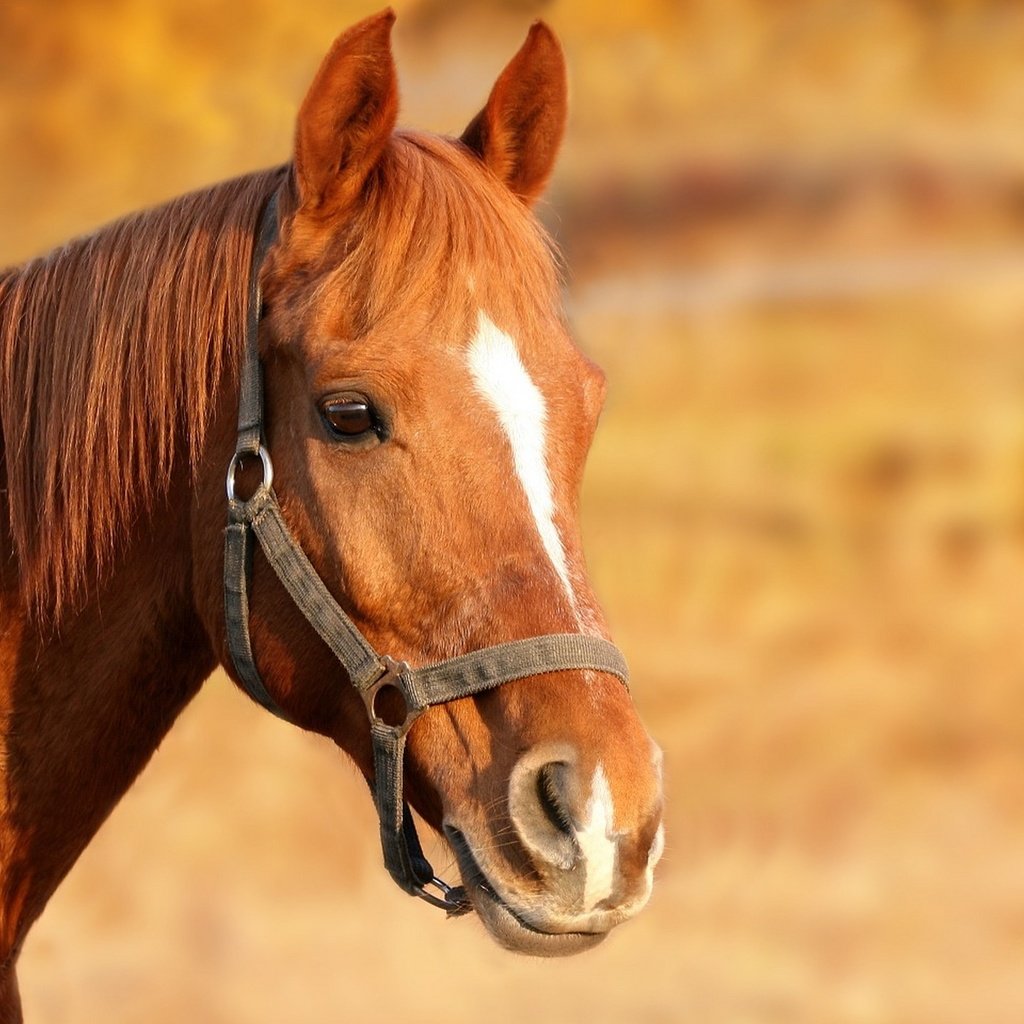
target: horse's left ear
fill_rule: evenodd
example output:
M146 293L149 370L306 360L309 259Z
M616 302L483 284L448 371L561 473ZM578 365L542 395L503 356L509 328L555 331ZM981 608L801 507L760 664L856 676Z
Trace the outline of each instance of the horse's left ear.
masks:
M564 55L556 36L544 22L534 22L524 44L499 77L485 106L469 125L460 140L481 158L490 169L527 203L533 203L542 192L552 170L565 127L567 112L567 85Z

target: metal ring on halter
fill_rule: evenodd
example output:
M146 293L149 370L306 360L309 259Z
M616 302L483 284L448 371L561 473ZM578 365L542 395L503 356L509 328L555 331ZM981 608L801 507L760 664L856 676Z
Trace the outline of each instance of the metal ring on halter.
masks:
M381 674L364 688L360 692L364 702L371 724L382 724L393 730L396 737L404 736L418 717L422 714L424 708L415 706L410 694L401 679L402 675L410 671L410 667L405 661L397 661L389 656L382 656L381 661ZM375 703L378 692L390 687L399 693L404 705L404 716L402 722L391 724L378 714Z
M228 500L232 502L236 500L235 483L235 476L241 461L251 453L235 451L229 463L226 479L226 488ZM273 466L271 458L267 449L264 445L260 444L256 452L262 463L262 485L268 490L272 487L273 479Z

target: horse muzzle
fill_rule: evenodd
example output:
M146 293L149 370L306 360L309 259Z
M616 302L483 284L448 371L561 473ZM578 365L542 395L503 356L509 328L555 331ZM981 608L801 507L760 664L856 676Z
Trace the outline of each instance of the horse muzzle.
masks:
M664 846L659 794L656 810L640 816L637 827L616 829L611 789L601 765L588 772L582 772L570 747L545 745L522 756L511 772L508 794L508 816L504 828L484 825L464 830L448 820L443 831L456 856L467 896L494 939L508 950L539 956L570 955L597 946L612 928L636 915L647 903L653 886L653 872Z

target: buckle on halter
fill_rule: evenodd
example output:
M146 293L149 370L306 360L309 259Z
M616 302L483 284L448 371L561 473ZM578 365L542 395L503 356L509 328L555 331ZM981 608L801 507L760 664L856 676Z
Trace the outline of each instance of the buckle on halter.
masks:
M396 737L404 736L424 709L413 705L402 679L402 675L410 671L410 666L405 661L397 661L389 656L382 656L381 661L381 674L360 691L371 724L380 724L393 731ZM401 701L401 709L396 705L395 696ZM378 703L378 698L384 698L385 707ZM390 700L391 706L386 705Z
M472 911L473 907L463 886L452 886L435 876L429 882L415 887L412 894L433 906L446 911L448 917L455 917L464 915ZM428 886L438 890L441 895L437 896L428 890Z

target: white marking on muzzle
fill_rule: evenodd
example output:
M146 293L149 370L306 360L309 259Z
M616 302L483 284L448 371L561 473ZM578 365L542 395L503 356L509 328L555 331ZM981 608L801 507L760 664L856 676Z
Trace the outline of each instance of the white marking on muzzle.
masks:
M553 520L554 507L551 481L547 466L545 444L546 406L543 396L532 380L522 362L513 339L494 324L482 310L478 312L477 332L468 349L469 367L477 389L495 411L510 444L515 468L537 527L544 548L565 590L572 608L576 612L576 598L570 579L563 546Z
M600 764L594 772L584 823L574 833L585 863L586 876L583 898L583 908L587 913L611 895L614 887L617 845L613 835L614 807L609 785L603 768Z
M648 866L651 871L660 860L664 852L665 844L665 835L664 824L660 824L658 828L648 854Z

